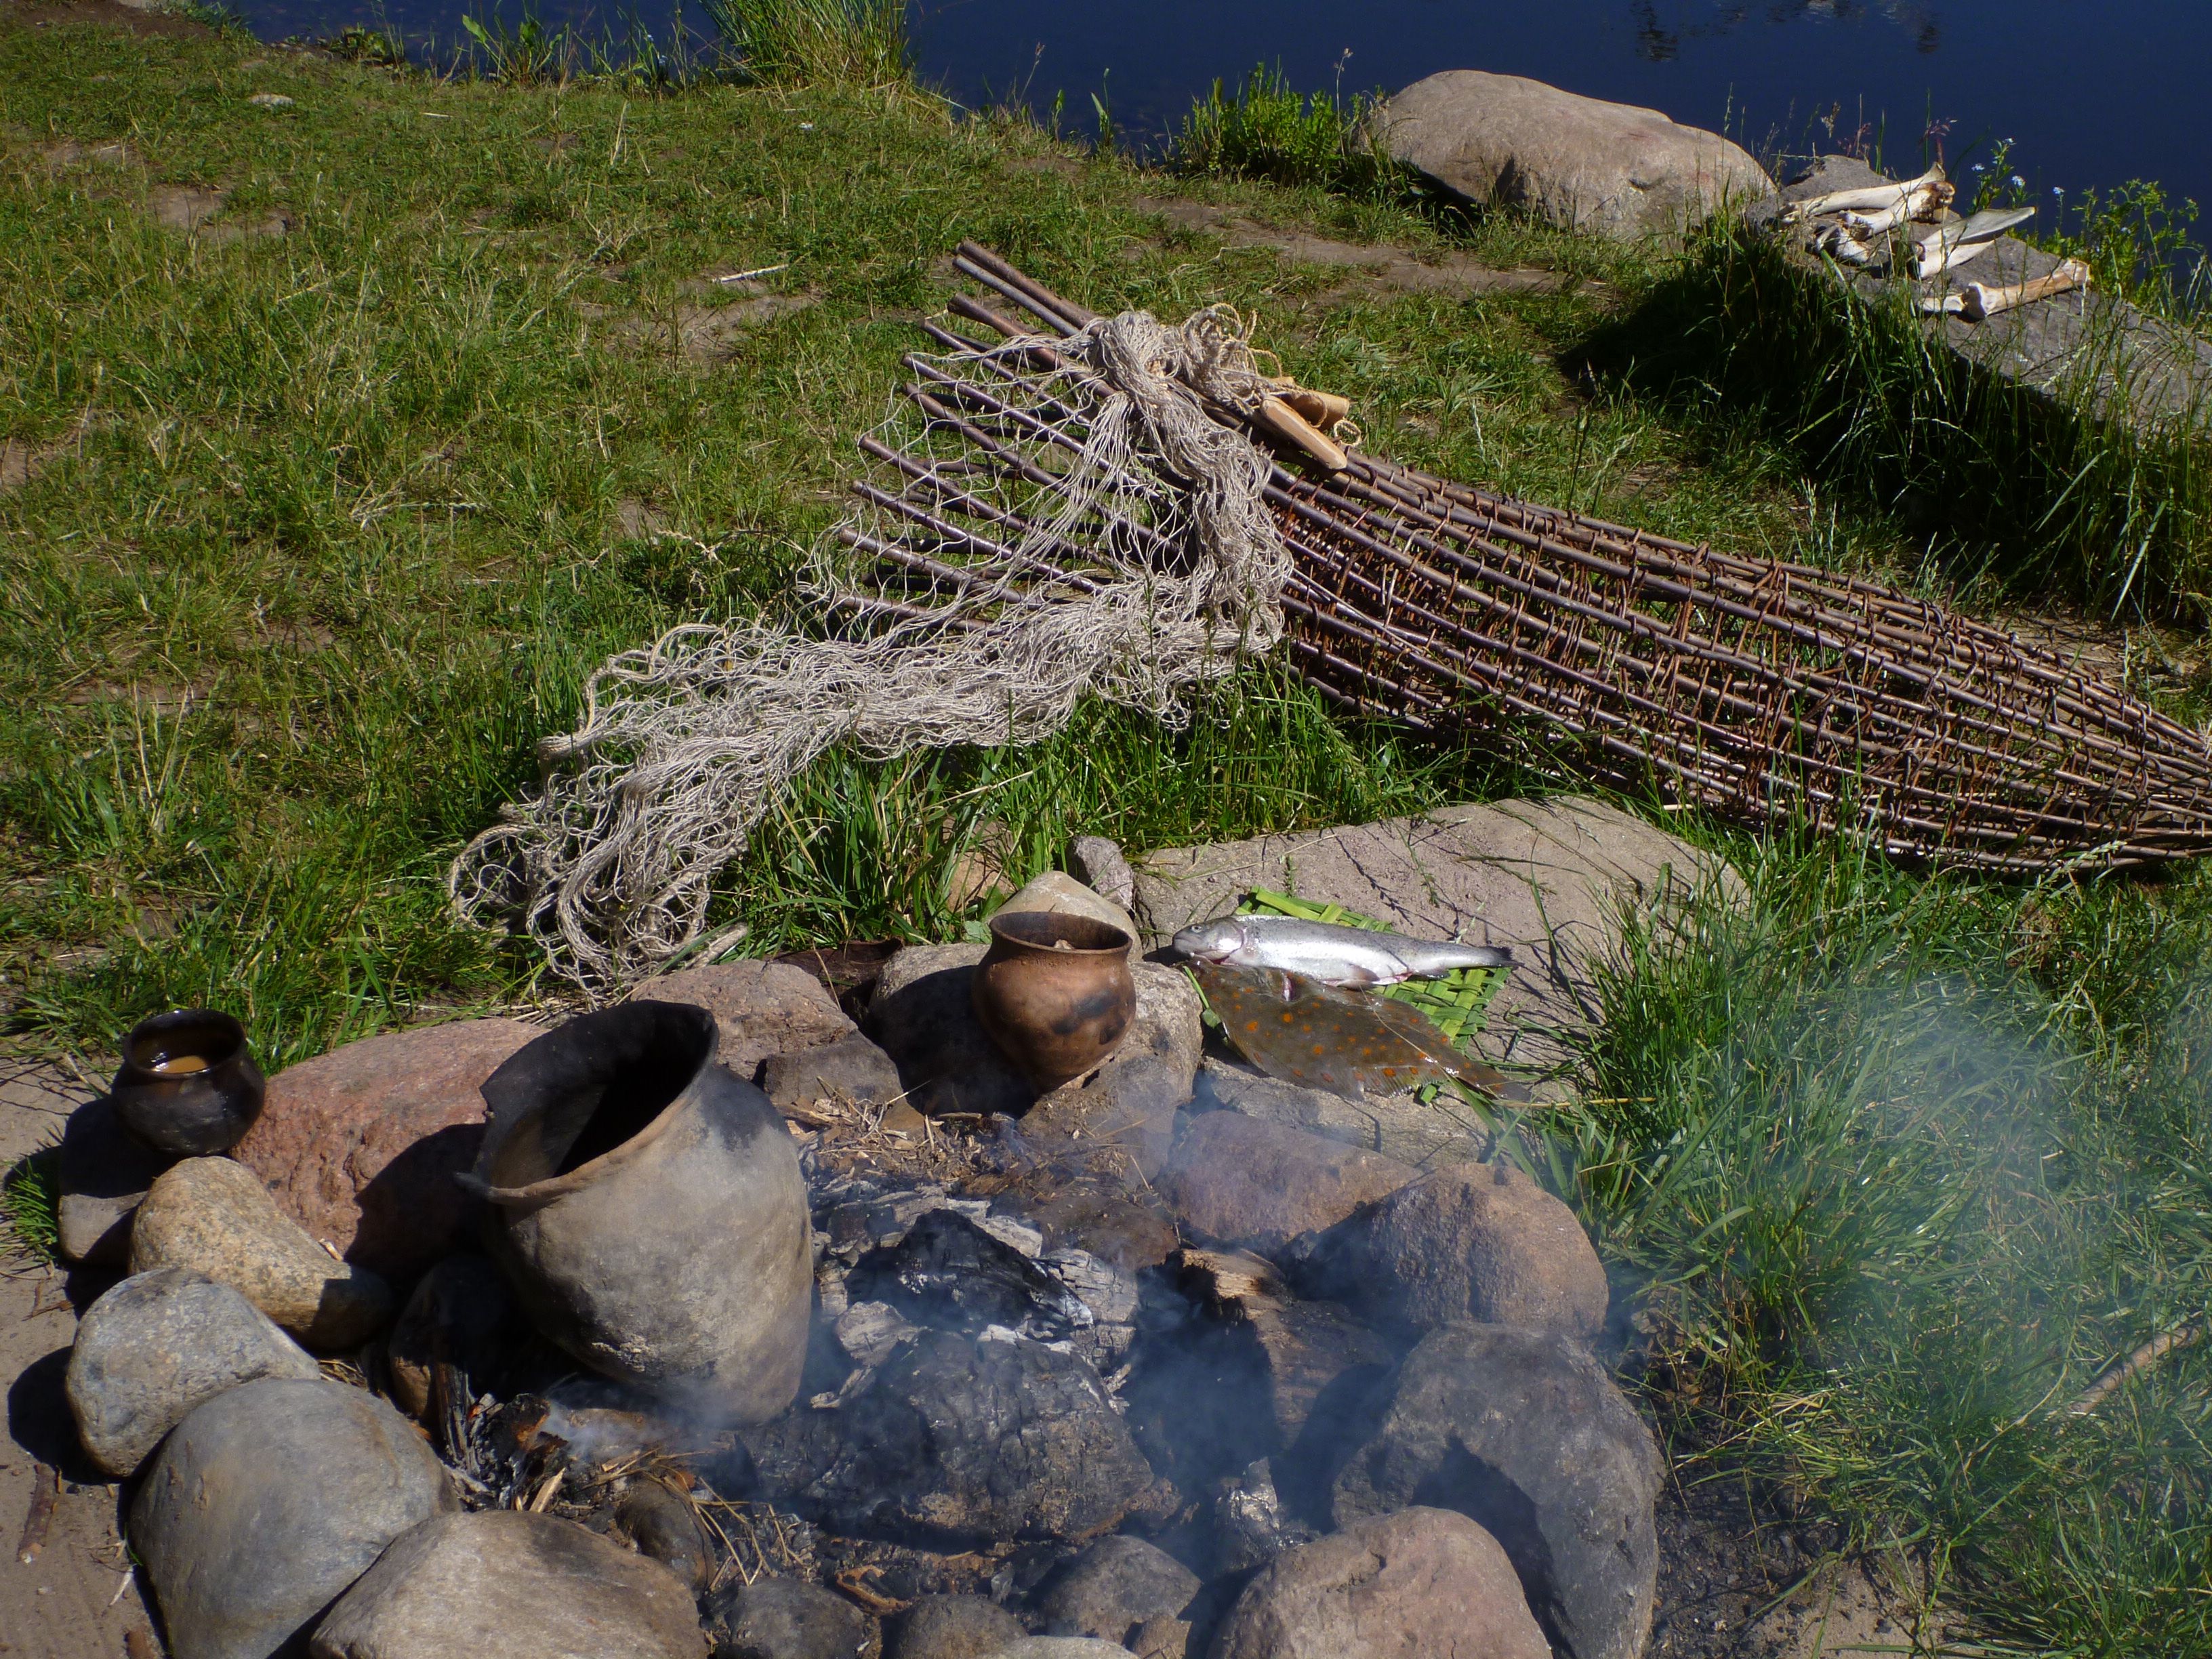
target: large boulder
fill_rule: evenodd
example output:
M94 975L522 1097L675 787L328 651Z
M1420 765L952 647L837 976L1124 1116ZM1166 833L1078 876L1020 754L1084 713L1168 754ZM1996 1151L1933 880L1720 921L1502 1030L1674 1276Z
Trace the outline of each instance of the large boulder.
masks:
M843 1596L808 1582L765 1575L750 1583L735 1583L711 1599L709 1615L714 1636L714 1659L877 1659L882 1645L878 1621Z
M270 1079L264 1112L233 1152L275 1195L280 1208L316 1240L327 1242L347 1261L390 1279L409 1279L465 1242L474 1206L453 1178L472 1166L481 1140L486 1109L478 1088L495 1068L538 1032L517 1021L491 1018L366 1037L292 1066Z
M157 1453L131 1505L129 1536L155 1594L173 1659L263 1659L295 1642L331 1602L370 1568L393 1538L459 1505L442 1468L418 1432L392 1407L365 1392L328 1381L265 1378L232 1388L198 1407L174 1429Z
M313 1659L457 1659L458 1656L528 1655L531 1659L700 1659L707 1646L690 1590L665 1569L567 1519L507 1510L432 1518L400 1536L337 1603L316 1630L309 1650Z
M1502 1162L1441 1169L1401 1188L1318 1242L1316 1272L1323 1291L1360 1299L1383 1320L1419 1331L1467 1321L1548 1330L1590 1342L1603 1328L1610 1302L1607 1276L1573 1211L1514 1165Z
M184 1159L155 1181L133 1221L130 1269L136 1274L166 1267L187 1269L240 1291L252 1304L313 1350L331 1352L355 1346L384 1328L397 1311L393 1290L381 1277L364 1268L336 1261L295 1222L281 1212L275 1200L251 1170L225 1157Z
M1739 146L1717 134L1678 124L1660 112L1580 96L1525 77L1455 70L1433 75L1400 91L1376 112L1374 126L1391 155L1465 200L1522 207L1557 225L1629 241L1647 235L1677 236L1716 213L1770 197L1775 187L1758 162Z
M1545 1071L1575 1060L1573 1037L1600 1014L1595 969L1620 951L1625 920L1647 921L1662 932L1689 897L1711 886L1732 896L1741 885L1724 861L1616 807L1583 798L1450 806L1422 817L1154 852L1140 860L1136 873L1137 918L1149 942L1160 943L1189 923L1228 913L1255 886L1339 904L1414 936L1511 946L1517 966L1491 1002L1474 1046L1486 1060Z
M1199 1594L1202 1583L1196 1575L1160 1548L1139 1538L1117 1534L1093 1543L1046 1585L1034 1606L1048 1635L1089 1637L1123 1643L1133 1629L1158 1617L1179 1617Z
M1272 1254L1300 1235L1328 1228L1413 1180L1417 1173L1411 1166L1299 1131L1224 1111L1199 1116L1188 1125L1161 1177L1159 1190L1187 1231L1206 1238Z
M885 1659L984 1659L1026 1638L1024 1627L1015 1616L984 1596L939 1595L922 1596L889 1627Z
M1020 1539L1082 1539L1111 1529L1152 1486L1153 1474L1092 1365L1055 1346L989 1333L974 1340L950 1332L923 1329L878 1368L866 1387L829 1412L799 1408L754 1435L750 1445L769 1489L853 1536L886 1527L912 1530L964 1545Z
M1551 1650L1529 1610L1504 1551L1484 1528L1456 1512L1415 1506L1393 1514L1356 1521L1342 1530L1281 1555L1246 1588L1218 1631L1212 1651L1214 1659L1551 1659Z
M720 1033L719 1062L747 1081L754 1080L764 1060L772 1055L799 1054L835 1042L856 1029L821 981L799 967L773 961L745 959L672 972L643 981L630 993L634 999L688 1004L706 1008L715 1018Z
M236 1290L183 1268L161 1268L124 1279L93 1303L79 1324L66 1375L65 1391L83 1446L96 1465L118 1478L133 1474L165 1435L196 1407L233 1387L265 1376L311 1380L320 1376L317 1363Z
M1578 1342L1557 1334L1498 1325L1457 1324L1439 1328L1414 1346L1381 1400L1374 1432L1351 1454L1334 1480L1333 1510L1340 1528L1418 1504L1455 1510L1481 1524L1504 1547L1540 1624L1564 1659L1639 1659L1650 1628L1658 1558L1654 1514L1663 1468L1650 1432L1603 1369Z

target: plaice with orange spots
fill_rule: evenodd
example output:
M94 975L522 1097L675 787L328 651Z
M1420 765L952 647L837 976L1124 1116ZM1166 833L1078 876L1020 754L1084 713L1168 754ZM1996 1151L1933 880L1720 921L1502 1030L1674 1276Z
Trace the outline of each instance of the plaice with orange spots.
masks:
M1189 967L1230 1041L1252 1062L1271 1076L1360 1100L1368 1093L1388 1094L1455 1079L1494 1093L1518 1094L1500 1073L1468 1060L1427 1017L1401 1003L1278 969L1246 969L1200 963Z

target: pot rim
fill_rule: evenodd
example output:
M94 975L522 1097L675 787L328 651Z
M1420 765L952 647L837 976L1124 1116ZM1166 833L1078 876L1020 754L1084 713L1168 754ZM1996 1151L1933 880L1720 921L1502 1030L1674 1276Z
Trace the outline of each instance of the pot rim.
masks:
M173 1085L207 1075L247 1055L247 1035L241 1021L224 1011L209 1008L171 1009L141 1019L125 1036L119 1045L118 1080L140 1087L148 1085ZM207 1063L199 1073L167 1073L158 1071L141 1054L157 1047L167 1032L204 1030L216 1035L223 1047L215 1051L179 1043L178 1052L190 1052Z
M1099 918L1067 911L1001 911L987 923L994 940L1012 949L1054 958L1104 958L1127 953L1135 941L1121 927ZM1032 920L1052 923L1075 922L1108 937L1108 941L1095 945L1060 944L1049 940L1026 937L1012 930L1013 924Z
M497 1187L469 1171L456 1177L480 1197L506 1208L537 1210L585 1188L602 1174L638 1156L665 1133L676 1109L692 1097L711 1069L719 1063L720 1026L710 1011L695 1004L669 1002L658 1006L695 1012L704 1018L706 1046L696 1070L644 1127L614 1146L572 1170L520 1187ZM637 998L616 1006L635 1006L658 1001L653 999Z

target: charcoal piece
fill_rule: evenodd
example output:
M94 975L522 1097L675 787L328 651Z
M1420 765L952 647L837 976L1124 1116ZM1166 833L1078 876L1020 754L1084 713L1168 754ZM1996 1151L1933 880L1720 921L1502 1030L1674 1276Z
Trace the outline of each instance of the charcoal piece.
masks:
M1115 1526L1152 1485L1154 1477L1093 1367L1075 1354L1034 1341L994 1335L974 1341L947 1331L926 1329L878 1370L867 1385L833 1410L796 1410L750 1435L750 1443L769 1489L833 1529L848 1535L901 1536L956 1544L1086 1537Z
M919 1216L899 1243L864 1255L847 1280L851 1300L884 1302L917 1324L970 1334L995 1325L1042 1341L1059 1340L1094 1322L1083 1301L1018 1250L955 1210L940 1207Z
M1287 1512L1275 1486L1269 1462L1262 1459L1218 1484L1212 1503L1214 1568L1218 1574L1244 1572L1266 1565L1284 1551L1313 1540L1320 1534Z

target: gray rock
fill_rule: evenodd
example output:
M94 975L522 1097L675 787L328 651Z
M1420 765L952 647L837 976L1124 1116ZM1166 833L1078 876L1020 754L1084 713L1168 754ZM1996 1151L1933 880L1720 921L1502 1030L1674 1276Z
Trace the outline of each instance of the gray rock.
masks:
M184 1269L165 1267L126 1279L94 1302L79 1325L66 1376L66 1395L85 1449L101 1470L121 1478L135 1473L166 1434L199 1405L231 1388L264 1376L312 1380L320 1376L317 1363L236 1290Z
M1000 1648L989 1656L989 1659L1128 1659L1130 1650L1118 1644L1085 1638L1029 1637Z
M761 1066L761 1085L775 1108L787 1115L828 1101L868 1106L885 1106L898 1099L903 1090L897 1068L885 1051L857 1030L831 1043L792 1054L770 1055Z
M700 1659L707 1645L690 1592L669 1571L565 1519L511 1510L489 1510L431 1519L399 1537L324 1618L311 1643L312 1659L447 1659L448 1656L527 1655L532 1659Z
M1153 1474L1093 1367L1080 1357L1038 1342L987 1334L976 1340L941 1330L921 1330L880 1367L867 1384L832 1411L793 1412L751 1435L748 1443L769 1488L850 1535L893 1527L962 1543L1090 1537L1116 1525L1152 1485Z
M397 1308L391 1285L376 1273L335 1260L295 1222L281 1213L273 1197L249 1169L224 1157L184 1159L155 1180L133 1220L131 1266L134 1274L167 1267L189 1269L239 1290L259 1310L310 1347L330 1352L359 1344L389 1323Z
M1188 975L1178 969L1139 961L1132 966L1138 1001L1133 1025L1121 1047L1088 1079L1065 1085L1038 1098L1022 1119L1019 1133L1025 1151L1062 1167L1086 1169L1133 1183L1158 1176L1173 1144L1177 1111L1190 1099L1203 1042L1201 1002Z
M714 1633L714 1659L872 1659L882 1651L878 1621L841 1595L813 1584L786 1577L763 1577L750 1585L737 1583L711 1598L709 1620Z
M929 1115L957 1112L1020 1115L1037 1099L1037 1091L993 1043L972 1012L972 973L988 947L979 944L909 946L889 959L877 984L865 1020L865 1030L893 1058L910 1103Z
M764 1060L772 1055L793 1055L836 1042L856 1029L818 979L798 967L755 958L675 971L642 981L630 992L634 1000L684 1003L705 1007L714 1015L720 1030L719 1061L743 1079L752 1081Z
M1603 1266L1572 1210L1510 1163L1457 1165L1410 1183L1340 1227L1322 1246L1335 1294L1361 1293L1380 1318L1420 1331L1465 1320L1552 1331L1590 1342L1604 1327L1610 1291Z
M1651 1625L1657 1561L1654 1511L1663 1467L1650 1431L1609 1376L1580 1345L1565 1337L1504 1326L1455 1324L1430 1334L1408 1355L1382 1401L1377 1427L1335 1476L1333 1506L1339 1528L1419 1503L1455 1510L1480 1523L1505 1548L1540 1625L1565 1659L1639 1659Z
M1048 1635L1091 1637L1122 1643L1133 1627L1158 1616L1179 1617L1201 1589L1201 1581L1181 1563L1155 1546L1136 1537L1111 1536L1090 1546L1047 1586L1036 1602L1036 1613Z
M1220 1575L1247 1571L1267 1565L1285 1551L1314 1540L1315 1532L1286 1512L1274 1481L1269 1460L1261 1459L1218 1484L1212 1499L1213 1571Z
M1629 240L1649 235L1674 238L1726 208L1738 209L1773 194L1772 182L1749 154L1720 135L1676 124L1661 112L1583 97L1526 78L1470 70L1435 74L1401 90L1376 111L1374 125L1392 155L1463 199L1519 206L1559 226Z
M1268 1077L1245 1066L1208 1056L1201 1061L1187 1110L1193 1114L1226 1109L1394 1158L1413 1167L1427 1167L1479 1160L1483 1155L1489 1138L1471 1115L1444 1095L1428 1103L1409 1092L1354 1101L1329 1091L1310 1088Z
M2098 418L2120 421L2148 435L2212 403L2212 342L2143 311L2119 295L2094 289L2015 309L1977 324L1953 315L1927 319L1923 325L1931 338L1962 363L2047 405L2082 402ZM2050 274L2062 257L2005 235L1952 279L2007 286ZM1820 156L1808 173L1784 188L1771 209L1750 216L1771 223L1787 204L1810 197L1893 181L1853 158ZM1863 270L1841 273L1849 290L1875 304L1887 304L1893 283L1886 274ZM1808 222L1787 233L1793 254L1808 268L1826 275L1832 267L1811 255L1808 246L1818 226Z
M695 1595L706 1592L711 1583L717 1564L696 1507L669 1485L647 1474L631 1479L617 1499L612 1517L616 1532L629 1541L640 1555L660 1564L682 1580Z
M92 1266L120 1267L128 1262L131 1221L152 1182L177 1160L143 1144L125 1128L110 1099L103 1095L71 1112L64 1132L58 1164L58 1244L66 1259Z
M1214 1112L1191 1121L1159 1180L1160 1191L1182 1226L1197 1236L1270 1254L1296 1237L1335 1225L1361 1206L1385 1196L1416 1177L1415 1170L1389 1158L1291 1129L1225 1112Z
M1342 1531L1282 1555L1247 1587L1216 1635L1212 1659L1552 1659L1551 1649L1530 1613L1504 1549L1483 1528L1461 1515L1434 1508L1418 1507L1352 1522Z
M982 1659L1025 1638L1024 1628L1014 1616L986 1597L974 1595L933 1595L921 1597L890 1626L885 1659Z
M386 1352L392 1400L407 1414L422 1419L431 1408L435 1366L441 1362L462 1372L479 1392L487 1387L528 1326L504 1278L486 1256L457 1254L435 1265L417 1285L386 1339Z
M1117 842L1100 836L1076 836L1070 844L1068 861L1071 873L1103 898L1127 911L1133 901L1133 876L1125 855Z
M131 1505L129 1535L155 1591L174 1659L264 1659L294 1640L404 1532L459 1506L441 1466L416 1431L389 1405L362 1391L328 1381L264 1378L234 1387L201 1405L176 1426L159 1449Z
M1445 808L1426 817L1151 853L1136 866L1137 916L1149 943L1161 943L1188 923L1227 913L1255 886L1337 903L1414 935L1511 946L1517 968L1489 1006L1487 1024L1474 1045L1489 1060L1541 1070L1565 1067L1575 1057L1569 1035L1586 1030L1601 1013L1593 970L1622 947L1622 915L1648 918L1662 931L1687 899L1711 884L1733 897L1743 890L1725 861L1616 808L1591 799L1567 797Z

